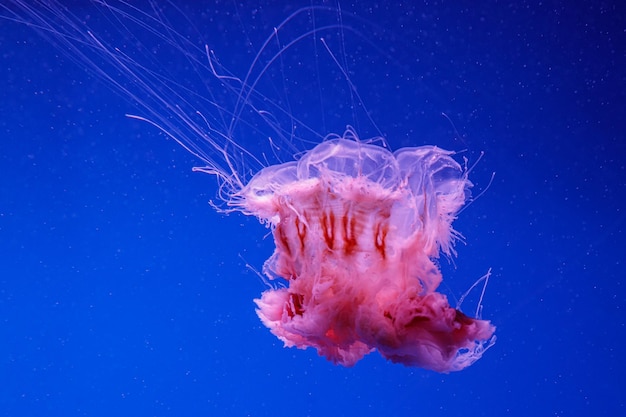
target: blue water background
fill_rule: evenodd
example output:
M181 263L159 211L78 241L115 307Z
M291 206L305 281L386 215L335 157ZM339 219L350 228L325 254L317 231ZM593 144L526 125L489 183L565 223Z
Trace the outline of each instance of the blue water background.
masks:
M455 226L465 237L453 262L441 260L447 294L458 297L490 267L494 271L485 296L483 316L497 325L497 343L470 369L447 375L390 364L374 352L352 368L336 367L310 350L287 349L257 320L252 302L266 287L246 265L259 269L274 249L267 230L253 218L216 213L207 203L217 195L214 178L190 171L199 161L148 125L123 117L134 108L24 25L0 20L0 416L202 416L206 415L241 416L553 416L626 415L625 307L626 85L626 14L619 2L487 2L483 4L422 2L409 5L341 4L344 13L353 13L386 29L383 48L398 61L353 71L353 79L378 126L393 147L433 144L462 152L473 162L484 152L471 177L480 192L496 176L486 193L462 212ZM205 30L222 62L238 74L244 73L261 41L297 6L284 7L265 2L236 6L228 2L204 6L224 24ZM337 102L321 105L317 89L301 101L332 111ZM318 126L321 134L340 129L352 119L333 126L331 118ZM286 69L288 76L308 83L311 73ZM473 295L462 308L472 315L478 301ZM301 57L309 68L315 68L314 56ZM250 149L263 138L244 138ZM361 114L359 120L370 134L373 128Z

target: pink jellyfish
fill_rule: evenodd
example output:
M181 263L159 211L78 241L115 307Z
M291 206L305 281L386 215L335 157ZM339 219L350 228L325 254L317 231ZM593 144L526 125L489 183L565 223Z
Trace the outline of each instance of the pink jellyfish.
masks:
M85 19L73 14L71 9L58 2L13 0L0 7L0 17L32 26L62 51L137 105L146 116L130 116L150 122L207 164L198 170L218 175L231 208L255 216L272 228L276 249L263 270L271 279L283 278L289 286L269 289L256 302L260 319L287 347L312 348L335 363L351 366L374 349L393 362L445 372L460 370L474 363L495 340L495 327L487 321L469 317L451 306L444 295L436 291L443 278L434 261L442 253L451 256L456 233L450 225L470 194L467 173L452 157L452 153L433 146L404 148L392 153L385 148L360 141L350 127L342 137L328 137L296 161L269 165L260 155L236 141L234 133L245 109L281 133L274 116L285 110L255 90L270 66L289 49L308 36L317 37L322 30L341 30L340 40L349 26L334 24L315 28L282 45L277 35L289 23L297 25L297 17L321 14L329 8L316 5L296 11L275 29L256 56L246 76L241 79L224 70L208 47L201 48L171 28L159 9L145 12L126 2L93 2L105 24L113 26L102 34L93 32ZM154 62L179 62L171 59L156 60L164 44L172 49L210 95L202 98L201 92L169 78L170 74ZM229 109L212 94L218 88L234 93L236 105ZM248 160L265 166L250 179L241 167ZM276 42L280 50L261 65L262 53ZM107 33L121 33L123 41L105 38ZM149 37L135 37L131 28ZM158 48L145 45L150 38ZM340 65L327 47L333 63ZM298 121L290 115L289 126ZM210 81L216 82L219 87L209 87ZM336 9L329 13L336 19Z
M451 224L467 197L471 185L464 170L451 156L451 152L432 146L404 148L392 153L382 147L359 142L354 132L349 128L344 136L326 140L309 151L297 161L267 167L255 175L234 197L232 204L244 213L253 215L272 227L276 250L263 266L266 276L286 279L289 286L266 290L256 302L260 319L287 347L314 348L333 363L351 366L374 349L393 362L445 372L460 370L474 363L493 342L495 327L487 321L469 317L451 306L443 294L436 292L443 277L433 261L441 252L451 256L455 232Z

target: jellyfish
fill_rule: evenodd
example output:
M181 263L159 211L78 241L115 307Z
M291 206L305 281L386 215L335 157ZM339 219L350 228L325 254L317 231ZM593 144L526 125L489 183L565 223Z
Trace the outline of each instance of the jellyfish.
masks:
M260 93L259 85L272 66L303 38L316 37L324 30L349 30L344 24L319 25L288 42L279 42L279 32L305 14L328 12L329 8L313 6L298 10L277 26L260 49L247 73L240 78L225 68L208 46L199 47L173 29L158 9L152 14L123 2L94 2L107 23L132 40L126 49L91 29L85 21L55 1L28 3L16 0L2 7L4 17L28 24L48 38L69 57L104 80L144 112L129 116L151 123L206 164L194 170L216 175L222 204L213 204L219 210L254 216L270 229L276 249L263 266L263 273L273 284L255 301L260 321L288 347L313 348L335 364L351 366L373 350L392 362L443 372L462 370L476 361L495 342L495 328L489 321L465 315L437 291L443 279L436 260L441 256L454 257L454 242L459 236L451 224L470 196L468 170L454 159L455 153L435 146L404 147L392 153L382 137L361 141L354 127L348 126L343 134L323 134L307 150L295 145L295 135L278 122L278 116L287 114L289 122L310 133L313 129L290 113L289 107ZM170 47L198 77L208 96L189 88L158 67L153 49L146 45L145 33ZM237 138L242 126L259 135L258 123L268 125L282 141L270 140L265 152L246 147ZM346 78L359 104L360 100L345 69L324 43L329 55ZM275 156L285 148L300 151L290 161ZM221 96L231 94L233 104L229 107ZM273 43L278 49L263 59ZM256 119L241 123L247 113ZM134 37L132 27L143 35ZM218 85L209 87L210 79Z
M269 277L287 279L288 286L266 290L256 302L259 319L287 346L302 348L312 347L332 362L350 367L373 349L393 362L444 372L460 370L474 363L493 342L494 326L487 321L471 318L449 305L445 296L436 291L442 280L441 273L433 261L441 253L451 255L455 232L451 224L467 197L470 184L465 170L451 157L452 153L433 146L402 148L393 153L379 146L361 143L350 127L341 137L329 138L306 153L299 160L265 168L255 175L235 196L233 203L241 212L255 216L271 227L276 247L274 254L265 262L264 271Z

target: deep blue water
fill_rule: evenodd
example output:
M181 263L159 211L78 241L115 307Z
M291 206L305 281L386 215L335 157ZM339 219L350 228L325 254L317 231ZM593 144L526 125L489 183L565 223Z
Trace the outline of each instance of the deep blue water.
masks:
M253 218L215 213L208 203L218 192L213 177L190 171L199 161L145 123L123 117L136 108L26 25L0 19L0 352L0 416L130 415L135 416L233 415L370 416L550 416L625 415L624 344L626 340L625 302L626 88L626 12L618 3L593 1L466 5L423 2L412 5L341 4L342 13L358 15L378 28L367 33L373 49L352 43L349 33L330 47L339 56L346 56L351 77L377 126L393 148L430 144L461 151L473 162L484 152L471 177L480 193L494 171L495 179L485 193L462 212L454 227L466 236L453 263L442 258L445 291L457 298L490 267L494 270L484 301L483 317L496 323L498 340L479 362L461 372L447 375L390 364L373 352L353 368L336 367L310 350L287 349L257 320L252 302L266 287L245 263L259 269L274 248L267 230ZM229 2L182 8L206 33L199 46L209 42L225 67L242 77L263 40L298 6L281 7L263 1L238 6ZM313 88L280 103L325 135L353 123L364 138L377 133L363 113L353 112L331 86L347 87L341 76L324 73L328 55L318 43L318 55L304 54L283 62L278 81L306 84L317 70L325 88ZM171 76L184 82L186 67L173 63ZM265 137L241 137L242 144L251 150ZM344 24L365 30L370 24L349 18ZM90 23L112 39L104 21ZM463 307L472 313L477 303L474 296ZM72 10L84 17L92 12L83 7ZM187 28L178 20L170 24L182 32ZM374 51L381 58L366 65Z

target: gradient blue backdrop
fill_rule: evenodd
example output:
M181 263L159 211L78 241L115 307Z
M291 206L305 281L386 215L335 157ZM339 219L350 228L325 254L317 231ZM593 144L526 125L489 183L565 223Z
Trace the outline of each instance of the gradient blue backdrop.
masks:
M484 195L463 212L454 226L466 236L453 265L442 260L446 291L458 297L491 266L493 273L484 302L484 317L498 325L498 342L480 361L463 372L446 375L394 365L372 354L352 368L335 367L309 350L286 349L258 322L252 300L265 289L260 279L246 267L246 262L259 269L274 248L266 230L254 218L216 213L207 203L217 193L213 177L191 172L195 158L145 124L123 117L134 108L100 81L89 76L26 26L0 18L0 416L194 416L198 415L269 416L552 416L625 415L625 396L624 232L626 180L625 76L626 14L619 2L488 2L479 4L418 2L413 5L341 4L341 8L385 28L388 43L382 45L399 63L354 72L354 79L378 125L393 147L431 143L457 150L467 149L470 157L486 152L471 177L482 190L495 170L496 179ZM185 8L185 12L202 19L199 9L216 15L223 24L205 30L223 62L239 75L246 71L257 45L298 5L285 7L262 1L239 6L227 1ZM448 113L459 135L440 112ZM290 73L307 83L307 74ZM476 299L464 306L471 314ZM314 56L301 57L312 66Z

